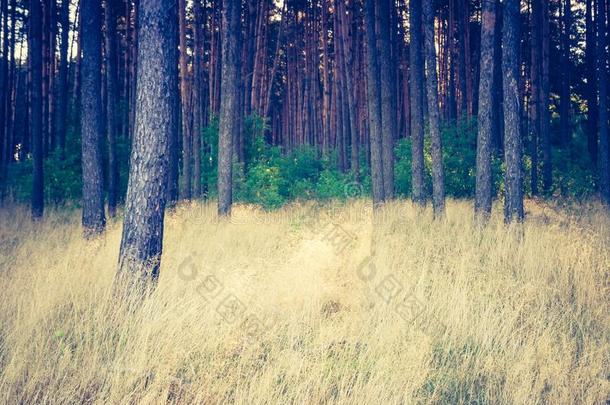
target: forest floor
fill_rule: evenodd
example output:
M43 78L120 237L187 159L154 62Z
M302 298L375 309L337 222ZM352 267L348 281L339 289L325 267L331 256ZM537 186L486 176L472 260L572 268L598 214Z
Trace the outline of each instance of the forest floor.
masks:
M523 226L504 226L499 205L485 228L472 222L472 202L448 201L446 218L433 222L430 208L422 212L406 201L389 204L373 219L369 201L358 200L342 205L293 205L269 213L247 206L235 206L232 220L217 221L215 204L183 204L167 215L161 272L157 289L134 311L113 298L111 286L116 269L121 230L121 220L110 221L105 238L90 243L82 239L79 210L49 210L43 224L32 224L25 206L0 211L0 402L9 403L350 403L459 403L470 404L505 403L604 404L610 397L610 214L595 203L557 207L531 201L526 202L527 218Z

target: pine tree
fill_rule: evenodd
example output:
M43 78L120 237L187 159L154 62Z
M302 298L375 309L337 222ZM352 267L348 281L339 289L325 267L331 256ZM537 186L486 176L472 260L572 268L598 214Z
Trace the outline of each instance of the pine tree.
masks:
M162 252L165 208L168 182L170 145L177 129L176 114L174 110L177 106L178 90L178 59L176 43L178 18L173 0L141 0L139 8L139 30L136 107L135 116L135 131L131 153L130 169L117 279L120 284L126 281L127 286L141 288L157 280Z

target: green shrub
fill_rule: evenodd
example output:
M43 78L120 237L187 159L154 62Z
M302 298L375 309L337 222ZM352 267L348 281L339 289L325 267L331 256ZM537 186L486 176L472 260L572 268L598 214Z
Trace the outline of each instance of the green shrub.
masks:
M474 198L476 179L476 143L477 133L476 122L472 120L460 120L456 125L444 125L441 132L443 151L443 163L445 186L445 191L448 196L459 198ZM395 149L397 160L395 166L395 179L397 195L406 197L411 195L412 187L412 170L411 138L400 139ZM432 193L432 161L429 136L426 136L424 144L424 190L427 196ZM501 181L501 158L493 154L492 159L492 176L494 195L499 190Z
M287 154L279 147L269 145L265 138L269 130L267 120L256 114L244 119L244 162L235 163L233 173L235 201L259 204L268 209L276 208L288 201L299 199L341 200L362 195L370 195L371 189L370 169L366 163L366 153L363 147L360 156L360 185L354 185L354 173L341 173L338 167L338 156L336 150L322 155L315 147L304 145ZM443 144L443 159L446 195L457 198L474 198L476 178L476 145L477 129L475 120L461 120L454 124L443 126L441 133ZM581 117L574 116L574 131L570 144L564 148L553 145L553 186L551 195L569 197L588 197L596 191L596 174L590 161ZM58 204L68 201L80 201L82 189L80 137L70 132L65 157L54 151L44 161L46 203ZM202 147L202 171L200 180L207 197L215 197L217 189L218 118L213 116L200 134ZM395 150L395 186L398 197L410 197L412 186L411 138L398 140ZM7 191L17 201L26 202L30 200L32 184L32 156L27 156L25 160L9 165ZM125 137L117 137L117 158L119 162L120 188L120 201L125 194L128 180L130 141ZM496 151L492 158L493 194L497 195L503 191L503 157ZM430 197L432 189L430 142L427 135L424 144L424 192ZM525 194L531 196L531 157L525 152L523 161ZM538 176L540 192L542 189L542 170ZM107 149L104 147L104 162L107 169ZM524 151L529 151L526 138L524 142Z

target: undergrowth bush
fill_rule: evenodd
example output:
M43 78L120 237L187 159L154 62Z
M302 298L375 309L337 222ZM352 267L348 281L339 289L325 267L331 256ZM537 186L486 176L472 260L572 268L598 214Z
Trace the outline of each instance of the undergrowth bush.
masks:
M361 154L359 184L355 184L355 173L339 171L337 151L324 154L314 147L303 145L286 154L279 146L271 146L266 138L269 128L265 119L255 114L244 119L244 161L234 164L234 197L236 201L258 204L267 209L275 209L292 200L341 200L362 195L370 195L371 185L370 169L367 165L365 153ZM444 125L441 132L443 147L443 161L446 193L450 198L474 198L476 178L476 148L477 128L475 120L460 120L455 123ZM579 119L575 118L574 132L569 146L562 148L554 145L552 155L554 185L548 196L585 198L595 192L596 178L587 150L587 142ZM68 134L69 141L65 155L55 150L45 160L45 196L47 203L56 204L71 201L78 203L82 191L80 137L76 134ZM202 149L201 175L200 180L205 198L215 198L217 190L218 117L211 117L209 123L200 133ZM409 197L412 189L411 167L412 162L410 137L398 140L395 149L395 192L400 197ZM32 185L32 161L29 155L22 161L9 166L8 194L18 202L29 202ZM119 180L120 200L125 196L129 169L129 141L122 136L117 139L117 156L119 163ZM492 158L493 195L503 194L503 157L500 148L495 148ZM424 147L424 186L427 196L432 192L432 163L429 137L426 136ZM531 156L525 154L523 160L525 194L531 197ZM538 189L542 191L542 169L538 174ZM524 142L524 150L529 151L527 136ZM104 163L107 169L107 157L105 152Z

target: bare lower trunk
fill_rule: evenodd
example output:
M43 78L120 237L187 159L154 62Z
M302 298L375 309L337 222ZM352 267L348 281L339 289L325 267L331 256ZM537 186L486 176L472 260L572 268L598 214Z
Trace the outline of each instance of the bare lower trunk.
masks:
M82 46L83 54L81 64L81 124L82 146L83 198L83 211L82 220L85 236L94 236L103 232L105 227L102 158L103 111L101 93L102 80L100 66L102 65L101 54L102 37L101 33L102 23L101 6L99 2L94 0L84 0L82 11Z
M238 81L239 67L240 15L240 0L225 0L223 4L222 45L221 99L219 125L218 166L218 212L220 216L230 216L232 201L232 175L233 139L238 128L235 113L238 109Z
M118 201L119 178L118 161L116 154L116 141L118 124L118 92L117 85L118 81L117 68L116 41L116 16L115 12L116 6L114 0L106 0L105 7L105 43L106 97L106 132L108 144L108 212L110 217L114 217L116 213L116 209Z
M367 100L369 120L369 126L371 158L371 169L373 193L373 201L376 206L383 203L385 199L383 172L382 126L381 113L380 83L376 44L374 0L365 0L365 8L364 12L366 45Z
M180 49L180 92L181 96L182 144L183 153L182 158L182 172L183 176L182 189L182 199L191 200L192 185L191 160L192 160L191 147L190 127L189 123L190 103L189 104L190 95L188 82L189 78L187 56L186 29L186 0L178 0L179 15Z
M610 204L610 171L609 150L608 127L608 88L607 74L606 29L606 0L597 0L598 4L597 13L597 47L598 69L599 109L598 115L599 121L598 128L599 132L598 163L600 196L606 204Z
M410 44L409 48L410 56L410 95L411 117L412 179L412 198L415 203L423 205L425 201L424 184L424 138L423 115L423 78L422 39L421 0L410 0L409 5L411 30L410 31Z
M380 50L379 60L380 72L381 96L382 123L383 173L385 199L388 200L394 198L394 140L397 135L397 127L396 106L393 68L392 63L392 53L390 35L391 26L390 17L392 0L378 0L378 23L380 34L379 38Z
M138 80L135 119L135 131L131 153L130 171L126 202L125 215L120 251L118 279L122 282L124 277L129 280L129 284L141 287L158 278L162 249L164 214L167 192L167 184L169 165L170 142L177 128L175 109L178 95L177 50L175 46L177 16L173 0L141 0L139 13Z
M443 215L445 203L444 176L443 172L442 151L442 145L440 131L440 114L438 100L438 83L436 65L436 53L434 35L434 15L432 2L424 0L423 11L424 38L426 65L426 81L430 138L431 144L433 186L433 205L435 218Z
M42 9L41 0L30 0L29 36L30 68L30 100L31 118L30 127L32 143L33 169L32 210L32 215L33 219L40 219L43 215L44 206L43 181L42 114L42 28L41 30Z
M481 45L478 115L477 156L476 181L475 212L485 218L489 217L491 213L492 203L491 145L492 131L492 88L494 69L494 35L496 19L496 0L483 2L482 9Z
M523 208L522 149L519 91L518 85L519 75L519 34L520 0L506 0L503 17L503 57L502 61L504 104L504 143L506 168L505 179L505 222L522 221L524 216Z

